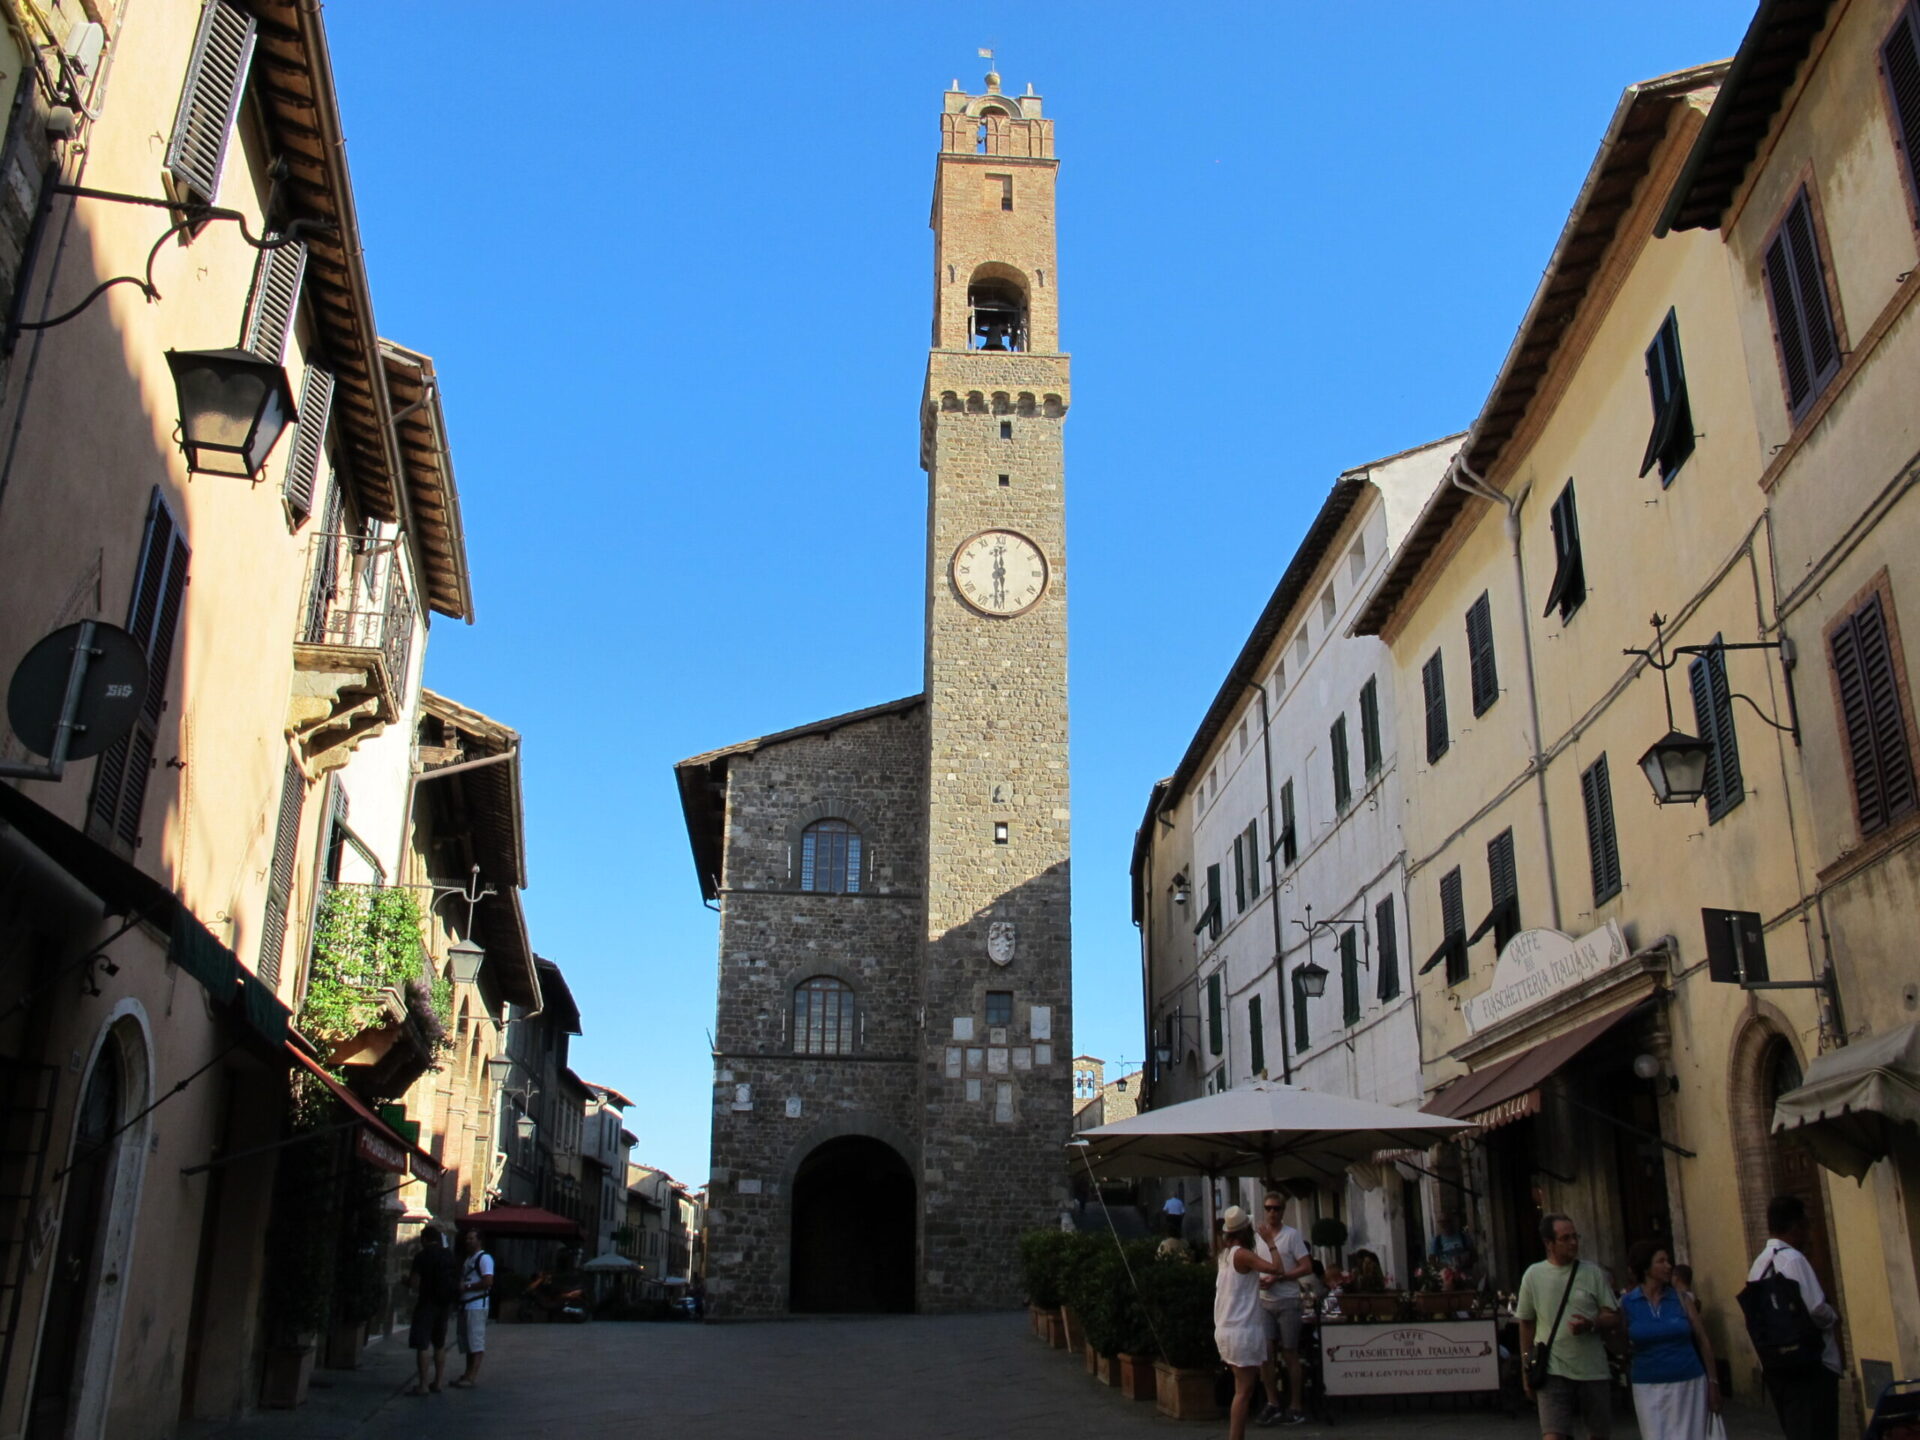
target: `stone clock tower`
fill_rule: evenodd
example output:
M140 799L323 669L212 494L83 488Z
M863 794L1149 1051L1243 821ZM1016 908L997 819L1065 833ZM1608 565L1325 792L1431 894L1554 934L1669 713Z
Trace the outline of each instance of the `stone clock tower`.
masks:
M711 1183L706 1252L708 1314L721 1319L823 1311L942 1311L1014 1307L1021 1301L1016 1239L1024 1229L1054 1225L1066 1194L1072 1047L1062 426L1068 406L1068 361L1057 341L1053 136L1037 95L1006 96L990 74L983 94L946 94L934 202L934 322L919 440L928 486L925 692L776 731L683 760L675 769L702 895L720 912Z
M927 738L926 911L924 953L923 1309L1018 1304L1018 1278L1008 1263L1021 1229L1054 1223L1064 1190L1063 1144L1070 1129L1071 1000L1066 570L1062 435L1069 398L1069 361L1058 344L1054 134L1037 95L1003 95L998 74L987 75L985 94L946 93L931 222L935 234L934 315L920 455L929 479L925 691Z

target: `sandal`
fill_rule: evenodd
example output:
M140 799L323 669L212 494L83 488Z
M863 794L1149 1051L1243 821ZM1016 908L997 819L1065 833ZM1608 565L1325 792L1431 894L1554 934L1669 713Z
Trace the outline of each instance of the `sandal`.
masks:
M474 1382L470 1379L463 1377L450 1382L450 1388L474 1388Z

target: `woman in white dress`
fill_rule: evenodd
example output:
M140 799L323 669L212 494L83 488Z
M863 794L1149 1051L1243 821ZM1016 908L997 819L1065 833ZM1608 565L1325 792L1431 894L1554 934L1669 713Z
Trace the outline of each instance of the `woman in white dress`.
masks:
M1229 1440L1245 1440L1248 1418L1258 1388L1260 1368L1268 1356L1268 1327L1259 1305L1259 1274L1280 1275L1282 1266L1261 1256L1255 1248L1255 1232L1245 1209L1236 1205L1227 1207L1221 1218L1222 1232L1218 1249L1214 1313L1216 1346L1224 1362L1233 1369L1235 1391L1230 1413Z

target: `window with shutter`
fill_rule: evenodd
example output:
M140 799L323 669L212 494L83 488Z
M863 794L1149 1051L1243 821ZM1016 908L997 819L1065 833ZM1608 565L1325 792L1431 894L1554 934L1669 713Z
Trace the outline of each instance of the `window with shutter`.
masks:
M1244 833L1235 837L1232 852L1236 914L1243 913L1246 908L1248 896L1246 882L1247 861L1245 837Z
M1876 593L1832 629L1829 644L1861 835L1872 835L1915 807L1916 787L1900 685L1895 667L1890 628L1880 595Z
M1261 998L1257 994L1248 1000L1248 1016L1250 1063L1252 1072L1256 1075L1263 1074L1266 1068Z
M1217 863L1207 866L1207 908L1203 920L1209 930L1210 939L1218 940L1223 929L1222 916L1223 900L1221 868Z
M1425 709L1426 757L1430 764L1437 762L1449 748L1449 741L1442 655L1437 649L1422 667L1422 675Z
M1309 1002L1298 980L1298 970L1293 971L1293 985L1294 1049L1297 1054L1303 1054L1311 1047L1311 1029L1308 1008Z
M253 17L229 0L207 0L201 17L166 158L167 177L177 200L210 205L216 200L224 159L239 109L256 40L256 23Z
M1334 722L1330 730L1330 753L1331 757L1334 799L1337 812L1344 813L1352 801L1347 735L1346 715L1342 714Z
M1915 207L1916 222L1920 223L1920 138L1920 10L1910 3L1903 8L1892 30L1881 47L1880 68L1887 89L1898 146L1902 154L1904 172Z
M1249 901L1257 899L1261 891L1261 869L1262 857L1258 845L1258 818L1249 822L1243 837L1247 861L1247 888Z
M151 497L126 628L147 654L149 678L146 699L130 733L103 752L97 764L88 814L90 828L130 850L139 847L146 790L153 763L188 574L189 549L157 486Z
M1222 1015L1221 974L1217 971L1208 977L1207 987L1208 1005L1208 1037L1210 1054L1216 1056L1223 1054L1224 1045Z
M283 483L283 495L296 527L311 514L313 497L324 453L325 439L335 382L332 371L310 364L306 369L298 404L297 419Z
M1400 992L1397 947L1397 928L1393 898L1389 896L1376 903L1374 916L1378 972L1377 983L1377 997L1382 1003L1396 998Z
M1371 677L1361 689L1359 698L1364 770L1369 779L1378 774L1383 764L1383 752L1380 722L1377 680Z
M1471 946L1490 933L1494 936L1496 950L1502 949L1520 929L1519 906L1513 835L1510 828L1499 833L1487 845L1487 855L1491 903L1489 913L1467 938L1466 944Z
M1745 799L1724 652L1717 650L1693 660L1688 670L1697 734L1711 745L1704 785L1710 824L1715 822ZM1718 646L1722 637L1716 636L1713 643Z
M1695 437L1679 342L1676 312L1671 309L1645 356L1654 416L1653 426L1639 472L1642 477L1658 462L1663 486L1694 449Z
M1442 876L1440 884L1440 897L1444 931L1443 953L1446 964L1446 983L1450 986L1459 984L1467 978L1468 971L1462 873L1456 866Z
M1483 715L1498 699L1499 690L1491 621L1489 593L1483 592L1466 613L1465 622L1469 653L1469 675L1473 712L1476 717Z
M1795 423L1804 415L1840 368L1841 360L1809 196L1804 186L1791 203L1766 251L1764 270L1790 413Z
M1558 612L1563 625L1587 598L1583 562L1573 481L1569 480L1553 504L1550 517L1555 553L1555 572L1542 617Z
M282 363L297 311L308 251L303 242L291 241L259 252L240 347L275 364Z
M1289 779L1283 784L1280 794L1280 812L1281 834L1279 840L1282 863L1289 866L1296 862L1298 855L1296 819L1293 781Z
M1581 774L1581 784L1589 850L1593 900L1597 905L1617 895L1622 887L1621 870L1611 793L1607 758L1604 754Z
M1362 1017L1357 926L1346 926L1341 931L1339 946L1344 1025L1350 1026L1358 1024Z
M271 989L277 990L280 984L289 912L293 896L300 823L305 798L305 779L296 761L290 757L285 766L269 879L256 972L260 980Z

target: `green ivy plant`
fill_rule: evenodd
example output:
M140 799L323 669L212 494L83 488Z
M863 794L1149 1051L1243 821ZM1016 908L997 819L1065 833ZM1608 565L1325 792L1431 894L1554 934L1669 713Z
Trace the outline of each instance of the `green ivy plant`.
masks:
M378 1022L383 1012L383 992L390 988L406 996L410 985L428 990L434 1013L445 1021L451 1018L451 984L444 977L426 972L422 913L412 890L406 887L338 886L328 890L319 908L307 992L298 1023L306 1037L325 1047L356 1036Z

